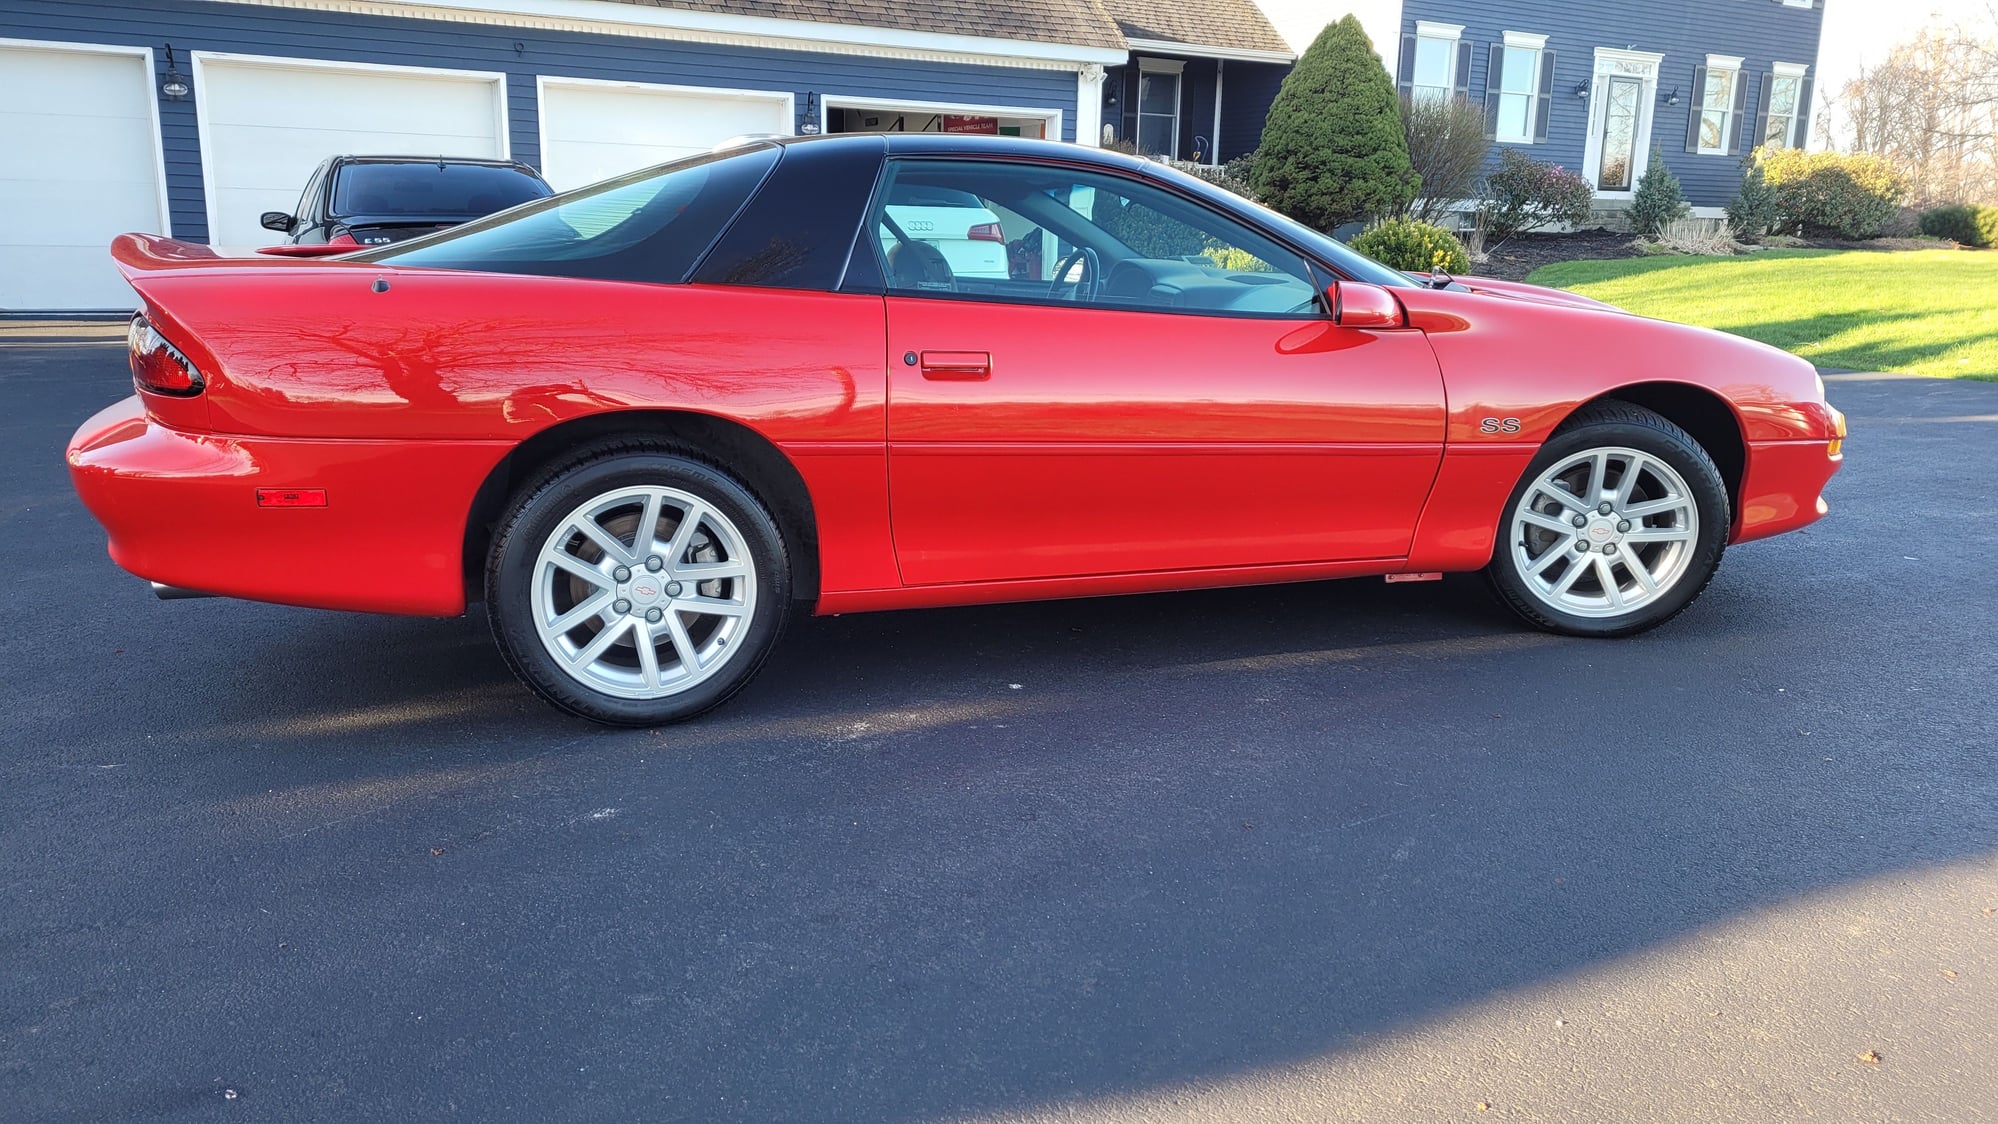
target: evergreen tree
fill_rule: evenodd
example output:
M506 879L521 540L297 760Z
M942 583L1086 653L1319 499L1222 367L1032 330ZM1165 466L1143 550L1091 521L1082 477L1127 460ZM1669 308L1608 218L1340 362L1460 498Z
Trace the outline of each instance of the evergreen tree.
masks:
M1420 183L1411 166L1393 82L1357 19L1350 14L1325 28L1288 74L1270 110L1252 171L1251 188L1267 205L1307 225L1326 231L1345 223L1401 213L1415 197Z

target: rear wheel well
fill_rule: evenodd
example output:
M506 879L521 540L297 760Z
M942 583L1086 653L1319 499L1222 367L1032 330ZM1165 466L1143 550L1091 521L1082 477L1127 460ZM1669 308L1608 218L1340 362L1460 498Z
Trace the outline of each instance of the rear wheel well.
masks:
M1746 450L1741 428L1733 410L1721 397L1703 388L1683 383L1653 382L1619 388L1590 401L1616 400L1649 409L1680 427L1706 450L1720 472L1727 489L1731 511L1739 511L1741 487L1745 470Z
M688 454L736 477L772 513L790 549L793 599L816 602L819 585L819 553L815 519L809 492L795 466L766 438L740 423L704 414L664 410L634 410L586 416L549 427L515 446L491 471L474 494L464 529L462 565L468 601L482 595L482 578L494 531L516 489L543 469L585 443L611 437L657 438L681 447Z

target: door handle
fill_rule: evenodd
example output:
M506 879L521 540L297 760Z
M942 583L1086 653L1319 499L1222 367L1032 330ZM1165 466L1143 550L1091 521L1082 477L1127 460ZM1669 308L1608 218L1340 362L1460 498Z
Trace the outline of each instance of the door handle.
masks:
M921 352L920 367L924 378L934 380L974 381L988 379L992 370L991 355L987 352L959 351L926 351Z

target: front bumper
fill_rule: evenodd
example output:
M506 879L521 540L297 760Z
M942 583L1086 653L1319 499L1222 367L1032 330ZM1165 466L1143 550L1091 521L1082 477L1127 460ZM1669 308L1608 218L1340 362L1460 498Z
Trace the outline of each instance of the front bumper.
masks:
M107 531L112 561L143 579L184 590L310 607L423 615L456 615L465 605L463 546L471 498L510 446L503 442L326 440L205 435L175 430L147 417L142 401L133 396L95 415L76 432L66 455L77 494ZM259 507L257 488L324 489L325 507Z
M1838 438L1830 442L1824 439L1750 443L1740 494L1736 528L1731 540L1736 543L1769 537L1805 526L1828 513L1829 508L1821 492L1843 463L1843 453L1831 451L1843 441L1842 418Z

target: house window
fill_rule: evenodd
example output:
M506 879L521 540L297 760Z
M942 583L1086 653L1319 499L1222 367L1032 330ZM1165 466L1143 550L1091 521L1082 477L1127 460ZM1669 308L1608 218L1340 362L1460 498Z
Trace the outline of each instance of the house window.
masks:
M1765 147L1773 149L1795 147L1801 144L1798 125L1800 118L1808 119L1808 107L1802 104L1805 67L1798 64L1777 63L1769 78L1768 112L1761 143Z
M1545 37L1507 32L1499 55L1501 73L1497 84L1498 98L1495 139L1501 142L1530 143L1534 138L1534 113L1540 84L1539 76Z
M1697 149L1700 154L1725 154L1729 149L1731 120L1737 98L1737 86L1740 80L1740 58L1727 59L1709 55L1701 97Z
M1183 62L1170 60L1140 59L1136 144L1143 153L1178 158L1179 118Z
M1457 55L1461 38L1462 26L1437 24L1418 20L1410 88L1411 97L1418 100L1442 100L1448 98L1456 87L1458 70Z

